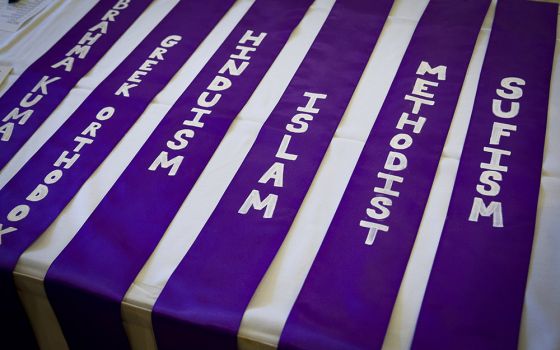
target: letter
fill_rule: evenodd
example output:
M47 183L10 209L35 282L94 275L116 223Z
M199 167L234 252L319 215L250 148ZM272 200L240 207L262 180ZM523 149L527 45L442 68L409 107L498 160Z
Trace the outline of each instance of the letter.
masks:
M491 158L490 163L481 163L481 169L493 170L498 171L505 172L509 171L507 166L500 165L501 157L503 155L508 155L506 156L512 155L510 151L503 150L490 147L483 147L483 151L491 153Z
M392 199L385 197L373 197L370 202L374 209L369 208L365 209L367 214L370 218L378 220L386 219L390 215L390 211L387 207L392 205ZM378 209L379 211L374 210Z
M158 167L167 168L171 167L168 173L168 176L173 176L177 174L178 169L182 162L184 158L183 156L177 156L169 160L168 157L168 152L162 151L158 157L153 161L148 170L153 171L157 170Z
M412 125L413 127L413 132L417 134L419 134L421 131L426 121L426 118L424 117L419 116L417 121L409 119L409 114L405 112L403 112L400 117L396 127L398 129L403 130L405 124L406 125Z
M42 184L39 184L25 199L31 202L37 202L45 198L48 193L48 187Z
M393 171L401 171L407 168L407 159L405 155L399 152L390 151L386 160L384 167L386 170ZM398 161L397 165L394 161Z
M62 79L59 77L54 77L50 79L49 78L48 76L43 76L40 81L36 84L32 90L32 92L37 92L40 88L42 95L47 95L48 93L47 86L52 83L56 81Z
M202 107L208 107L206 108L212 107L217 104L217 103L220 99L222 95L220 94L215 94L211 100L209 102L207 99L209 95L208 91L203 91L205 92L202 92L197 101L197 104Z
M100 19L103 21L115 22L115 17L119 15L120 13L119 11L113 10L109 10L109 11L105 13L105 15Z
M13 132L14 126L14 124L10 122L0 126L0 133L1 137L0 140L3 141L9 141Z
M174 140L169 140L166 144L169 149L174 150L181 150L185 148L188 144L188 142L187 138L193 138L195 134L193 130L187 129L180 129L182 130L178 130L174 135L174 139L179 142L177 143L172 141Z
M74 138L74 141L78 143L74 149L73 148L73 152L80 152L84 145L93 143L93 140L91 139L79 136L78 136Z
M115 93L116 96L121 95L125 97L130 97L129 91L128 90L137 86L139 85L137 84L130 84L126 82L124 83L123 83Z
M259 183L266 184L270 179L274 179L274 187L283 187L283 180L284 164L279 162L275 162L263 175L258 181Z
M71 72L73 68L74 58L75 57L65 57L65 58L58 62L52 65L51 68L55 69L60 67L64 67L64 70L67 72Z
M495 116L502 118L507 119L513 118L517 116L519 112L520 106L518 102L511 102L511 106L509 111L503 111L502 106L502 100L494 99L493 98L492 107L492 112L493 112Z
M257 210L261 210L266 208L264 213L263 218L267 219L273 216L278 197L276 194L270 194L262 201L258 190L252 190L252 191L247 198L241 207L238 211L239 214L247 214L250 208L252 207Z
M232 59L228 59L228 60L225 65L221 68L219 72L220 74L224 74L226 72L233 76L238 76L242 74L249 64L249 62L243 61L238 67L235 65L236 61Z
M232 84L230 80L227 78L218 75L217 77L216 75L210 84L209 83L208 90L215 91L221 91L226 90L230 88Z
M297 133L305 133L308 129L308 123L305 121L311 121L313 120L313 116L308 114L300 113L299 113L294 116L291 119L292 125L291 123L286 126L286 130L290 132ZM296 127L296 125L298 126L300 127Z
M309 98L309 99L305 107L298 107L297 110L299 112L311 113L315 114L319 112L321 110L313 107L317 99L326 99L328 95L324 94L314 93L308 92L304 92L304 96Z
M392 186L394 182L401 183L404 181L403 177L398 176L381 172L378 172L377 177L385 180L385 183L383 187L376 187L374 188L374 192L390 196L399 197L399 192L397 191L392 190Z
M102 21L100 22L94 26L88 29L88 31L93 32L100 30L101 33L106 34L108 29L108 22L106 21ZM79 57L82 58L84 57Z
M85 45L83 46L79 45L75 45L71 50L66 53L66 56L79 55L77 56L81 59L85 58L89 51L91 47L92 46Z
M416 74L424 76L426 72L433 75L437 75L437 79L441 81L446 79L446 66L441 65L434 68L432 68L428 62L424 61L422 61L417 70Z
M60 167L62 164L64 169L69 169L75 162L80 156L80 154L76 153L70 158L67 157L69 153L68 151L63 151L59 157L55 162L54 165L56 167Z
M33 114L34 110L24 110L23 112L19 113L19 108L15 107L7 116L2 119L3 122L6 122L10 120L19 120L18 124L20 125L24 125L32 114Z
M34 99L30 101L28 99L34 95L31 93L27 93L20 102L20 107L27 108L31 107L37 103L42 99L43 95L40 94L36 95Z
M27 205L22 204L17 206L10 211L7 217L8 220L12 222L16 222L21 220L28 216L30 209L31 208Z
M95 122L91 122L86 129L84 129L81 133L81 135L85 136L89 136L93 138L97 137L96 136L96 131L100 129L102 125L101 123Z
M506 89L497 89L496 91L497 95L503 98L511 100L514 99L518 99L522 97L523 91L519 86L525 86L526 83L524 79L513 77L506 77L501 80L501 86Z
M183 125L201 128L204 126L204 123L200 121L203 116L208 114L212 114L210 110L208 110L197 108L192 108L191 111L195 113L195 117L191 120L185 120L183 121Z
M247 30L239 42L239 43L244 44L248 41L252 41L253 42L252 46L259 46L263 39L266 37L267 33L263 32L257 36L253 36L253 31L251 30Z
M493 145L499 145L500 141L501 136L511 136L511 133L508 131L516 131L517 127L514 125L497 122L494 122L492 127L492 131L490 139L490 144Z
M117 10L122 10L127 8L130 2L130 0L120 0L112 7Z
M360 222L360 226L369 229L368 234L365 243L367 245L372 245L374 242L378 232L379 231L387 232L389 229L389 227L385 225L380 224L371 222L366 220L361 220Z
M433 82L419 78L417 78L414 85L413 90L413 94L431 99L433 99L434 95L433 93L429 93L427 92L429 87L432 86L432 87L436 87L440 84L436 82Z
M284 135L279 148L276 154L276 157L281 159L292 160L292 161L297 159L297 155L293 154L287 153L287 149L291 140L291 135Z
M167 49L166 49L158 47L154 49L154 50L149 56L150 59L156 59L160 61L163 61L164 59L163 54L167 52Z
M236 46L236 49L241 51L240 52L239 54L232 54L231 53L230 58L237 59L246 60L250 60L251 57L246 54L250 52L256 51L256 48L254 48L243 46Z
M390 146L395 149L399 150L403 150L408 148L412 145L413 141L411 136L407 134L403 133L399 133L394 136L393 137L390 142Z
M136 70L128 79L128 81L135 83L141 83L142 81L141 77L147 75L147 72Z
M492 216L493 222L493 227L504 227L503 220L502 211L502 207L501 202L492 201L487 207L481 198L475 196L469 219L469 221L473 222L477 222L480 215L487 217Z
M502 180L502 175L500 172L487 170L482 172L480 176L480 181L483 185L479 184L476 187L478 193L482 195L489 196L495 196L499 194L500 190L500 186L498 182ZM491 188L487 189L484 185L487 185Z
M96 118L96 119L100 121L104 121L110 119L113 115L115 111L114 107L113 107L108 106L103 108L97 113Z
M406 100L413 101L414 105L413 106L412 113L414 114L418 114L423 104L432 106L436 103L432 100L429 100L417 97L417 96L407 94L404 99Z
M145 60L143 64L140 66L139 70L147 71L151 71L152 70L152 66L157 64L159 62L157 61L148 59L146 60Z
M78 44L81 45L93 45L102 35L102 33L98 33L94 35L93 36L91 32L86 32L83 37L79 40Z
M2 236L13 232L17 230L16 228L12 227L3 228L3 224L0 224L0 246L2 243Z
M45 184L50 185L55 183L59 181L63 174L62 170L58 169L55 169L45 176L44 180Z
M167 37L161 42L161 46L165 48L170 48L178 44L178 42L182 40L182 37L179 35L171 35Z

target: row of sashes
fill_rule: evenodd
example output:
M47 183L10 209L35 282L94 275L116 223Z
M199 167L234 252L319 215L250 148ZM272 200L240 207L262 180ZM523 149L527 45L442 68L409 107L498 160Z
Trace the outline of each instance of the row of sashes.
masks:
M318 253L284 327L279 348L379 348L382 344L393 306L422 217L472 53L491 0L432 0L423 13ZM447 218L426 292L413 344L414 348L514 348L517 341L537 207L557 15L556 5L515 0L499 1ZM158 348L236 348L236 335L246 307L284 239L304 199L377 41L393 1L337 0L309 50L208 221L160 294L151 314ZM121 301L179 209L227 131L310 6L312 1L257 0L161 121L112 188L50 268L44 281L48 296L70 348L126 348L129 344L121 322ZM21 344L33 338L17 295L12 273L20 255L52 222L230 7L232 0L180 1L0 191L1 335ZM78 81L147 6L148 0L101 1L47 53L37 60L0 99L2 167Z

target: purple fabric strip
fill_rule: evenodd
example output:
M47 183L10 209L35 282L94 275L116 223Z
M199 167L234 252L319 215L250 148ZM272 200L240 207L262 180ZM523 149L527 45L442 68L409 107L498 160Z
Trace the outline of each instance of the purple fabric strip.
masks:
M15 332L9 318L21 317L21 307L16 295L12 272L20 255L52 222L142 113L153 98L169 81L228 9L233 1L207 0L203 2L193 1L181 1L111 74L98 86L50 139L0 191L0 282L2 286L0 297L3 312L2 329Z
M310 185L368 60L392 5L392 0L369 2L355 0L343 0L336 2L312 46L279 102L263 126L254 144L209 220L165 287L154 308L152 316L154 329L159 349L185 348L206 349L225 349L236 348L237 332L245 310L254 292L287 233Z
M554 51L558 5L525 1L499 1L478 88L472 115L446 220L417 325L413 348L420 349L516 349L535 225L543 155L550 81Z
M28 68L0 99L0 170L9 161L67 95L72 88L100 59L129 27L151 2L147 0L114 0L112 1L100 1L51 48Z
M280 349L381 349L394 304L423 213L473 49L490 1L484 0L455 1L451 0L433 0L428 5L415 31L387 96L363 150L317 256L289 316L280 339Z
M91 346L116 348L127 341L121 319L121 300L157 244L219 144L230 125L252 94L310 5L312 0L260 0L255 2L204 68L170 110L111 190L71 242L51 266L45 281L49 299L70 342L80 348ZM180 160L176 167L165 168L159 159ZM99 334L110 335L99 339Z

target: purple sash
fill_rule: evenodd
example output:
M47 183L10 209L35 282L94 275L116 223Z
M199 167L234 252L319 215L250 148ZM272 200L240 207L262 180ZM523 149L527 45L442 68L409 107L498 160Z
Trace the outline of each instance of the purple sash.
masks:
M151 2L146 0L113 0L111 1L100 1L50 49L29 67L13 85L0 99L0 170L4 166L59 104L77 82L83 76L91 69L144 10Z
M280 348L331 349L377 349L381 348L396 297L418 229L477 36L489 5L489 0L456 1L450 0L433 0L428 5L416 29L394 80L316 258L290 314L280 339Z
M45 282L49 298L70 344L82 348L88 346L119 348L128 341L121 322L121 300L157 244L203 170L231 124L252 94L310 5L311 0L259 0L252 6L204 68L170 110L113 187L75 237L50 267Z
M543 155L550 81L555 41L557 5L524 1L499 1L488 48L482 71L471 119L446 220L419 318L413 346L418 349L516 349L535 224Z
M155 333L159 349L183 348L204 349L236 349L238 329L244 312L254 292L287 233L318 168L339 122L342 117L375 44L391 7L392 1L377 1L341 0L335 4L312 46L279 102L263 126L254 144L212 215L185 257L171 277L157 301L152 315Z
M0 300L2 311L2 331L17 332L12 318L25 320L15 289L12 272L20 255L50 224L143 112L151 100L168 82L228 9L233 1L213 0L180 2L113 72L90 95L62 126L12 179L0 191Z

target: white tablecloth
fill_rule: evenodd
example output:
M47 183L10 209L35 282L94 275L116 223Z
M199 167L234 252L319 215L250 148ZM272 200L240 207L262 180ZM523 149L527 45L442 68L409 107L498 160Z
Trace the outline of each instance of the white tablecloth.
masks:
M286 239L245 312L239 334L239 344L242 349L270 348L275 346L291 307L302 285L389 87L427 0L397 0L369 63L310 190ZM255 139L259 129L279 99L328 14L335 0L317 0L296 30L253 96L239 115L168 229L162 240L126 295L122 310L124 323L134 349L154 349L155 345L150 322L150 311L165 283L204 225ZM154 128L250 6L253 0L239 0L169 84L154 100L142 116L49 228L21 257L15 271L16 283L41 345L44 349L64 349L66 344L45 293L42 282L49 266L72 238L119 176ZM520 349L560 349L560 341L560 231L560 83L559 46L557 40L538 213L538 219L524 307L520 339ZM410 346L417 317L444 220L464 140L493 17L493 3L479 37L418 235L394 309L384 345L385 349L405 349ZM92 70L80 81L63 102L15 157L0 173L0 188L7 182L103 79L114 69L173 6L178 0L156 0ZM96 2L91 0L58 0L16 33L0 32L0 65L12 65L13 71L0 88L2 94L29 65L58 40Z

